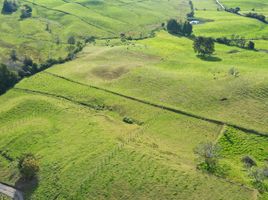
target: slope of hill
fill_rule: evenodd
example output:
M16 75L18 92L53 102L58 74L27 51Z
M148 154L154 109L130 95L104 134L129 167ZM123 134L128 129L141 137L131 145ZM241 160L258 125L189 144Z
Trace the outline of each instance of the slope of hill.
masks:
M81 39L87 36L104 37L119 37L120 33L127 32L134 37L142 37L148 35L152 29L159 27L164 22L171 17L178 18L183 18L188 11L188 2L185 0L155 1L151 0L139 1L119 1L115 0L109 1L69 1L55 0L51 1L41 0L30 1L24 0L20 0L20 5L26 4L31 6L33 10L31 18L20 20L20 10L10 15L4 14L0 14L0 34L1 38L0 43L0 62L7 62L11 49L17 50L18 55L22 56L26 55L33 58L35 62L42 62L50 58L66 57L67 52L67 37L74 36ZM4 0L0 0L0 5L3 5Z
M36 55L47 56L49 52L56 57L66 53L67 43L48 47L41 45L42 41L49 46L51 40L58 38L65 42L70 34L78 38L89 35L97 36L96 42L87 45L72 61L56 65L46 70L24 79L0 98L0 181L13 185L23 191L26 199L120 199L243 200L268 200L268 190L262 190L255 183L250 169L246 168L241 159L249 155L256 163L256 168L263 168L267 165L268 145L268 54L262 51L254 51L226 45L216 44L216 53L209 57L197 56L192 47L193 39L171 35L164 30L156 32L154 37L141 40L122 40L113 38L123 32L135 36L148 33L167 19L173 17L183 18L189 10L189 1L151 1L111 0L107 1L79 0L73 1L37 0L33 1L22 1L33 7L33 18L15 22L20 24L20 32L36 37L29 52L38 51ZM253 37L266 34L267 28L259 21L217 10L217 4L212 0L199 1L194 0L195 16L205 22L194 26L194 34L215 37L237 34L247 37ZM197 168L199 161L194 149L202 142L211 142L220 146L219 171L215 174L209 174ZM30 182L21 179L17 165L20 157L26 153L32 153L37 157L40 167L38 178ZM13 21L18 18L19 12L12 15L2 15L3 19L0 27L8 33ZM26 37L19 37L15 40L11 33L10 40L16 48L26 41ZM255 40L259 48L266 49L266 40ZM12 48L7 45L2 48L3 52L8 51ZM51 34L45 30L48 23L52 30ZM262 181L264 188L268 186L267 178ZM25 29L24 23L33 28ZM37 42L39 37L45 40Z

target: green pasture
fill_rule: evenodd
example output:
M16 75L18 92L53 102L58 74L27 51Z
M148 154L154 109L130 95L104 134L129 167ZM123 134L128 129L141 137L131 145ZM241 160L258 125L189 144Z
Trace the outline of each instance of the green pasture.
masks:
M170 35L164 32L161 32L154 38L133 43L128 45L108 46L104 44L87 46L77 59L69 63L56 66L48 70L48 71L85 83L106 88L131 96L169 106L210 118L216 119L265 132L267 132L267 89L268 85L267 70L266 64L268 60L267 53L244 50L234 47L229 47L222 45L216 45L216 53L208 60L203 60L197 57L192 48L192 41L188 39L176 37ZM239 77L234 77L228 73L233 68L239 72ZM221 99L227 98L226 102Z
M44 71L24 79L0 98L0 181L20 188L27 199L39 200L48 199L120 199L229 200L268 200L268 193L259 194L241 160L246 154L254 158L258 167L264 167L267 163L268 143L266 134L268 134L268 50L266 37L268 33L267 25L256 20L217 10L218 6L214 0L193 0L195 15L202 23L194 26L194 34L198 36L209 36L214 38L236 34L255 41L257 50L253 51L224 45L216 44L214 55L206 57L198 57L193 50L193 41L188 38L170 35L164 30L158 31L154 37L148 39L125 41L110 38L119 36L123 32L132 37L145 37L169 18L184 19L189 10L189 2L185 0L111 0L107 1L91 0L36 0L32 1L20 0L33 7L33 18L19 21L19 11L11 15L0 15L0 62L8 62L8 56L11 49L16 49L19 56L28 55L40 63L49 58L66 57L68 45L66 42L69 36L74 36L78 39L88 36L97 36L96 43L87 45L72 61L54 66ZM226 171L223 178L197 170L198 161L193 149L203 142L217 142L221 148L220 166ZM17 166L19 157L26 153L33 153L37 158L40 165L40 171L37 179L27 184L21 180ZM266 4L264 0L253 1L224 0L221 2L229 7L240 6L243 12L254 6L258 12L264 12ZM247 132L223 125L226 123L252 130ZM221 121L222 124L210 122L201 118ZM131 119L133 124L124 122L126 118ZM178 111L167 111L164 106ZM45 31L48 25L51 31ZM232 75L232 71L236 72L237 76Z
M211 123L169 112L127 99L65 80L46 73L41 73L23 81L1 98L0 120L1 124L1 138L0 147L2 155L15 160L11 162L1 157L1 180L11 184L17 184L18 174L16 167L16 159L25 152L32 152L37 156L41 166L38 182L31 190L26 190L27 199L59 198L64 199L88 199L92 198L109 199L127 198L160 199L191 199L201 196L207 199L251 199L254 194L253 190L236 185L215 177L206 175L196 170L196 158L192 150L201 142L216 140L222 127ZM142 125L135 125L126 124L122 120L125 115L141 122ZM211 191L209 197L204 191ZM221 194L225 190L225 195Z
M67 46L67 38L74 35L78 40L87 36L104 37L119 37L120 33L125 32L134 37L142 37L146 36L153 30L161 26L161 23L165 22L172 17L182 19L189 10L189 6L187 0L153 1L119 1L115 0L109 1L77 1L39 0L31 1L21 0L20 5L27 4L31 6L33 10L33 14L31 18L20 20L20 10L10 15L0 14L0 54L0 62L8 62L10 52L13 48L22 58L26 55L32 57L35 61L39 63L51 58L65 57L68 53ZM0 0L0 5L3 5L3 0ZM45 30L48 25L49 31Z

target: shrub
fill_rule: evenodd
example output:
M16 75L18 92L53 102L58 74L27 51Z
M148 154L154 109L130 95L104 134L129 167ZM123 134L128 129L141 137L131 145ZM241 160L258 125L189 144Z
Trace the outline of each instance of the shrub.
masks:
M32 16L32 8L28 5L24 5L21 10L21 14L20 18L23 19L28 18Z
M70 36L67 41L69 45L70 44L73 45L77 42L76 41L74 36Z
M11 50L10 55L10 59L15 62L16 61L18 60L17 55L17 54L16 50L12 49L14 50Z
M254 50L255 48L255 43L251 41L249 41L247 45L247 48L251 50Z
M134 120L133 119L128 117L124 117L123 120L124 122L130 124L134 124Z
M264 170L259 168L257 168L250 171L250 177L252 178L252 182L255 187L262 193L268 191L268 189L264 182L265 177L264 174Z
M220 147L216 144L211 143L213 142L209 142L205 143L202 143L197 146L194 150L194 152L199 158L201 162L199 163L198 167L202 168L202 169L212 173L216 172L217 170L218 161L220 157Z
M232 67L229 71L228 73L233 76L238 77L239 76L239 72L236 68Z
M247 155L242 158L242 162L244 163L245 167L250 168L257 165L254 159L251 157Z
M18 166L21 176L27 180L31 180L32 179L36 176L39 171L39 165L37 160L33 154L26 154L22 156L19 161Z
M96 39L94 36L87 36L84 38L85 42L86 43L94 43Z

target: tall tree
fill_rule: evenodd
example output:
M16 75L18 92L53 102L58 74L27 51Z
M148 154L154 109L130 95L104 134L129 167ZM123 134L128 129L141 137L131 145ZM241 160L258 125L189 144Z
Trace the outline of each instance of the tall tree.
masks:
M18 7L18 2L15 0L4 0L2 9L2 13L5 14L10 14L16 11L17 11L17 10L19 6Z
M6 65L0 64L0 94L3 94L7 89L11 87L17 82L18 78L18 76L13 72L9 71Z
M180 31L180 27L178 23L175 19L170 19L167 24L167 29L169 33L174 34L178 34Z
M71 36L69 37L67 42L69 43L67 44L74 45L76 42L75 37L73 36Z
M253 41L249 41L247 45L247 48L251 50L254 50L255 48L255 43Z
M15 62L16 61L18 60L16 50L12 50L10 53L10 59Z
M182 31L183 35L187 36L191 35L193 30L192 29L192 25L187 21L185 21L182 27Z
M213 54L215 50L214 40L211 38L204 37L200 36L201 37L196 37L194 41L193 47L195 52L199 54L198 55L204 56Z

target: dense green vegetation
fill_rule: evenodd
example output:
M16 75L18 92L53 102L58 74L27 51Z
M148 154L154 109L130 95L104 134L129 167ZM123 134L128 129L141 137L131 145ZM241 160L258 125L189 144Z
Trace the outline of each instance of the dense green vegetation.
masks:
M268 32L267 25L257 20L225 11L213 0L174 1L138 1L122 0L101 1L81 0L75 1L35 0L34 2L22 1L17 11L1 16L0 34L9 35L10 46L0 46L1 52L8 52L8 57L3 56L2 61L7 63L11 71L19 71L18 75L1 66L0 76L9 79L2 83L11 83L12 78L24 78L0 98L0 181L15 186L23 191L26 199L172 199L193 200L197 199L216 200L268 200L268 103L267 42L265 36ZM223 4L231 8L239 7L241 13L248 9L250 0L234 1L223 0ZM35 38L30 48L20 49L27 39L25 37L14 39L12 29ZM254 2L255 11L265 10L265 2L258 1ZM24 8L27 4L32 10L23 20L19 20ZM186 20L186 16L190 20L200 20L200 24L192 25ZM230 44L220 42L217 38L231 40ZM253 40L256 48L249 48L248 43ZM5 88L13 87L13 83Z

